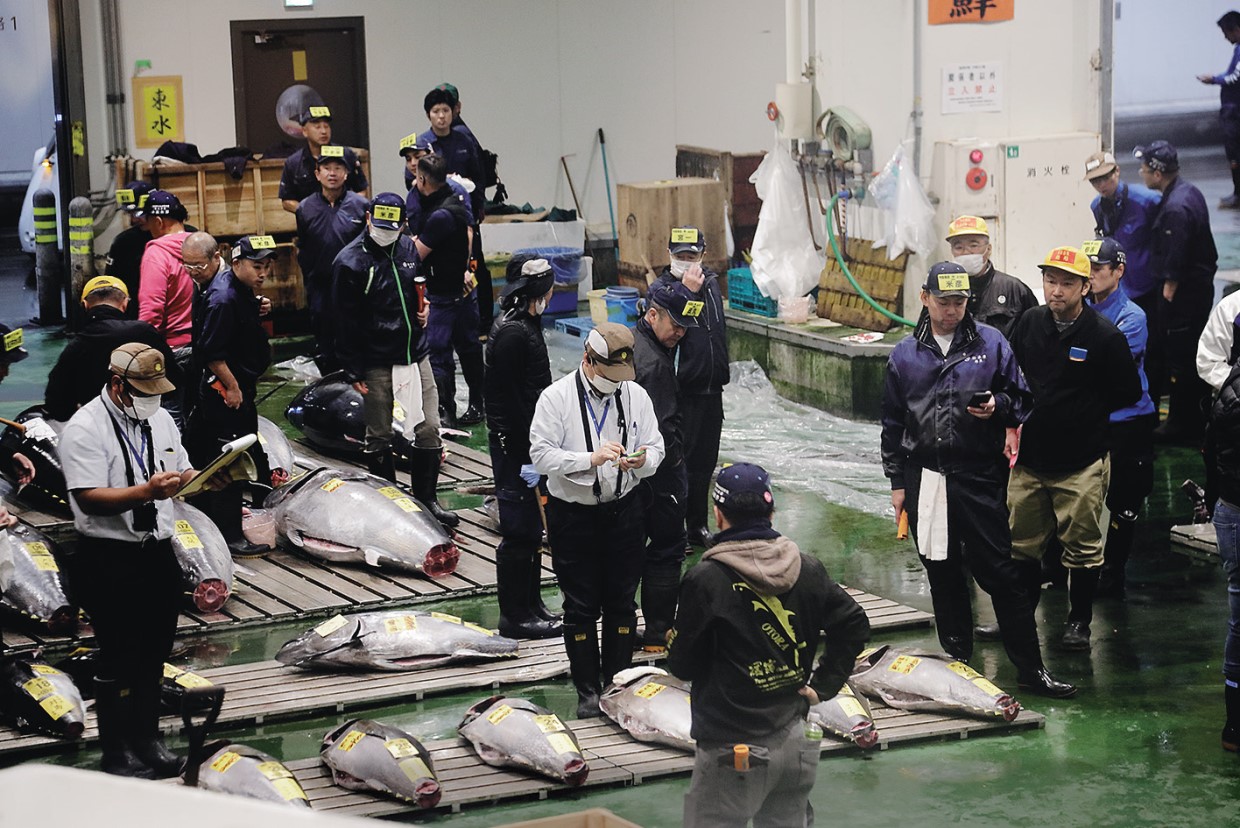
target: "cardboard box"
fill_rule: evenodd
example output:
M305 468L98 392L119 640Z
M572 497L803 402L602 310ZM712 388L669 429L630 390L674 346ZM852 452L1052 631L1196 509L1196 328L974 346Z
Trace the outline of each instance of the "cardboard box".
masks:
M501 825L496 828L642 828L637 824L616 816L607 809L596 808L574 813Z
M727 260L724 215L724 188L721 182L704 178L680 178L667 180L618 185L618 208L619 258L618 269L621 283L640 287L643 292L647 267L658 273L669 261L668 244L671 227L691 225L698 227L705 235L707 246L704 263L719 274L727 271Z

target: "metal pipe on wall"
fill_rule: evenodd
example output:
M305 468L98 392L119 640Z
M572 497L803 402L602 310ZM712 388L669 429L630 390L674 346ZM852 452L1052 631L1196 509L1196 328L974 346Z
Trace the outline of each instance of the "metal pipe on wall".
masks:
M117 0L101 0L101 19L107 105L108 109L109 155L122 156L128 152L128 138L124 104L125 100L124 74L121 62L121 43Z
M1100 45L1099 49L1100 63L1099 82L1100 86L1099 105L1099 130L1102 148L1114 151L1113 82L1115 0L1100 0Z
M802 19L801 0L785 0L785 12L786 34L785 42L786 65L786 83L793 84L802 82Z
M911 114L914 138L913 161L914 172L920 175L923 111L922 82L923 84L922 59L923 6L922 0L913 0L914 11L913 16L913 106Z

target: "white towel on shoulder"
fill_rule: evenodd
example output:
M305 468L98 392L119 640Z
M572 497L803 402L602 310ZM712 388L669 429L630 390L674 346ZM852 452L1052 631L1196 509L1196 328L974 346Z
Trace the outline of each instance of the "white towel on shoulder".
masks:
M917 545L920 555L929 560L936 561L946 560L948 556L948 518L946 477L939 473L923 468L919 490L917 515L918 519L917 536Z

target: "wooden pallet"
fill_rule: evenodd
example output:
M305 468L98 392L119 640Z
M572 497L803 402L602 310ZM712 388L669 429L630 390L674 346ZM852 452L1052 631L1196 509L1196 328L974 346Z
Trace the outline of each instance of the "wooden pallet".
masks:
M1171 549L1194 559L1214 565L1218 564L1217 537L1213 524L1209 523L1198 523L1172 526L1170 531Z
M465 806L492 804L517 799L541 799L578 790L550 780L513 770L493 768L482 763L462 738L427 743L444 792L436 810L458 812ZM693 754L671 748L638 742L607 718L569 722L591 767L583 788L638 785L648 780L692 773ZM1045 716L1025 710L1011 723L878 708L874 714L880 729L880 748L926 740L965 739L974 734L1045 728ZM314 809L347 815L375 817L418 810L408 804L370 793L351 791L335 786L326 767L316 758L286 763L305 790ZM825 736L821 750L823 756L856 755L859 749L849 743Z
M472 486L479 486L492 482L493 476L489 455L465 445L446 441L447 457L440 470L438 488L443 489L455 489ZM349 469L365 469L353 457L329 454L300 438L295 443L295 462L300 468L309 469L325 466ZM398 476L403 481L404 473L398 471Z

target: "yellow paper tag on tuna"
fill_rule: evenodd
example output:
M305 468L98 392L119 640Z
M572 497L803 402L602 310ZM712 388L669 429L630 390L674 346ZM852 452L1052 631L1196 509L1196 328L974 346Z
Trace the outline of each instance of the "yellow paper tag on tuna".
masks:
M407 615L403 615L397 617L385 619L384 622L385 631L390 634L408 631L417 631L417 621L415 616Z
M372 217L377 220L397 222L402 221L402 211L400 207L385 205L375 205L372 209Z
M57 694L43 699L39 702L41 708L54 720L58 719L73 709L73 704L65 698Z
M430 614L432 618L449 623L461 624L463 620L456 616L439 612L432 611Z
M412 781L428 778L435 778L434 774L420 756L414 756L400 762L399 765L403 773Z
M253 235L249 237L251 248L255 250L264 249L276 249L276 243L273 237L269 235Z
M395 500L405 496L400 490L393 486L386 486L379 489L378 492L390 500Z
M846 716L864 716L865 712L864 708L855 698L849 697L839 697L837 701L841 709Z
M55 688L49 680L45 678L35 678L27 681L22 684L22 689L36 701L42 699L55 691Z
M947 665L948 669L967 679L972 680L981 676L968 665L958 661L954 661Z
M23 545L29 554L33 556L44 556L52 554L46 544L35 541L37 542L28 542Z
M495 631L484 628L476 624L469 622L464 622L463 625L466 628L485 635L490 636L496 635Z
M330 493L333 492L344 485L344 481L338 478L332 478L322 485L321 489Z
M60 571L55 559L49 555L37 555L32 557L32 561L37 569L41 571L58 572Z
M1004 695L1003 691L984 677L979 677L971 682L981 690L989 695L994 696Z
M365 738L366 734L358 730L351 730L340 742L337 747L340 751L347 752L351 751L359 743Z
M181 687L190 688L210 687L214 685L208 680L203 677L191 672L183 671L175 677L174 682Z
M393 501L393 503L403 511L407 513L411 513L420 512L421 510L413 500L407 497L403 497Z
M324 118L331 117L331 115L329 107L323 106L310 106L308 109L311 118Z
M666 685L663 685L657 682L648 682L635 690L634 694L642 698L649 699L666 689Z
M203 549L203 545L198 535L191 532L190 533L178 534L177 539L185 550Z
M263 776L270 780L287 779L293 778L291 772L278 761L270 761L257 764L257 769Z
M175 533L180 534L192 533L194 530L192 526L188 521L182 520L176 520L174 526Z
M34 664L31 667L32 671L41 675L59 675L63 673L59 670L48 665Z
M223 773L227 771L241 759L240 755L231 751L225 751L211 763L210 768L219 773Z
M398 738L385 741L385 748L393 758L400 759L418 755L417 749L408 739L402 738Z
M543 733L551 733L563 731L565 727L555 714L549 714L547 715L538 715L534 717L535 723Z
M501 704L487 716L487 720L494 725L498 725L513 712L512 708L505 704Z
M301 799L308 799L304 791L296 780L290 777L278 779L272 781L272 786L279 795L286 800Z
M897 657L889 667L888 670L894 672L908 674L920 663L921 659L917 657L901 655Z
M557 732L547 736L547 740L549 744L556 753L561 754L579 752L576 744L572 737L566 732Z
M349 623L343 615L337 615L315 627L314 631L324 638Z
M344 147L339 145L325 145L320 148L321 157L330 158L344 158Z
M674 244L684 243L691 244L696 244L699 239L699 231L695 228L673 228L671 232L671 242Z

